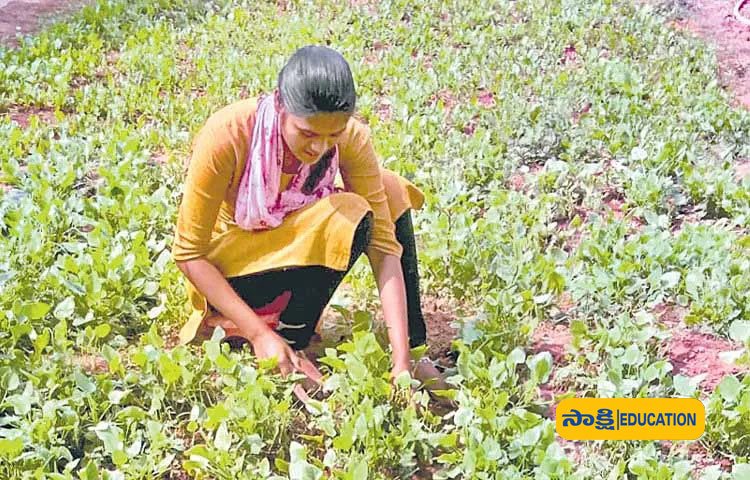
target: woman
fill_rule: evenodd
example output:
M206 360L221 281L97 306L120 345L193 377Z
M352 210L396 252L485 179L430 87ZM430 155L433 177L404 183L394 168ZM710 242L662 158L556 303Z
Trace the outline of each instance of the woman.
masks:
M221 325L229 335L248 339L258 359L276 357L282 374L305 370L304 357L296 353L307 346L322 312L340 282L362 252L368 255L377 283L392 350L393 375L411 371L409 348L425 343L425 327L419 302L417 260L409 209L422 207L423 197L420 191L405 179L378 167L368 129L352 117L357 97L347 60L330 48L311 46L297 50L279 74L278 87L270 96L233 103L211 116L195 139L177 223L173 257L186 277L192 314L180 333L182 343L190 342L200 329ZM421 363L415 373L418 378L439 377L439 373L431 363ZM345 191L333 185L337 171L342 175Z

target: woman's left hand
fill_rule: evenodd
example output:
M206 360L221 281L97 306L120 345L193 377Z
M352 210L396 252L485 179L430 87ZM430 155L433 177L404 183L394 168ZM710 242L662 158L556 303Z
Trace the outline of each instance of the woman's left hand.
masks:
M396 361L391 371L391 381L395 380L402 372L407 372L411 377L411 363L409 359L405 359L407 360Z

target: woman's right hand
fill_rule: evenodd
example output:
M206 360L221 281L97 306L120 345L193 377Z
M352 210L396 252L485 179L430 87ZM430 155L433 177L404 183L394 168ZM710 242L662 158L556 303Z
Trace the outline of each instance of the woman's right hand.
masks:
M276 357L278 362L277 366L281 372L282 376L286 377L289 373L300 369L300 358L284 339L274 331L269 328L251 341L256 358L260 360ZM265 317L279 317L278 313L275 314L258 316L265 321L269 320Z

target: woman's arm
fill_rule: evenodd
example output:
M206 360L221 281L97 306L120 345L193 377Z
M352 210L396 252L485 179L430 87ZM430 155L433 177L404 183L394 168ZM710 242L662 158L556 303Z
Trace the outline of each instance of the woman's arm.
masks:
M394 255L386 254L373 249L368 255L378 287L384 317L388 331L388 335L392 350L393 369L392 373L394 377L404 371L410 372L410 353L408 335L406 299L403 274L399 258Z
M189 261L177 262L179 268L193 284L199 292L203 294L211 305L219 311L223 317L233 322L239 329L243 336L252 343L254 352L257 358L262 359L277 356L280 371L284 375L300 367L299 358L285 341L266 324L265 316L259 316L241 299L218 269L206 259L198 258Z
M389 339L392 347L394 374L409 370L410 357L409 348L405 289L400 257L403 251L395 236L395 226L391 218L388 202L376 155L372 143L369 129L352 118L342 142L340 162L341 173L346 189L364 197L368 202L374 213L374 220L370 243L366 249L379 290L384 317L388 328Z
M202 257L188 261L176 262L178 266L199 292L205 296L208 302L226 318L232 321L241 331L245 337L253 343L264 334L273 331L259 317L239 296L232 288L226 279L212 263Z
M228 320L235 324L240 331L253 345L254 352L259 359L277 356L281 373L286 374L298 365L298 358L284 340L266 325L264 317L260 317L237 295L219 270L204 257L210 250L210 240L219 211L236 169L236 158L240 150L223 124L216 126L209 120L196 138L184 188L178 215L173 257L180 269L200 293Z

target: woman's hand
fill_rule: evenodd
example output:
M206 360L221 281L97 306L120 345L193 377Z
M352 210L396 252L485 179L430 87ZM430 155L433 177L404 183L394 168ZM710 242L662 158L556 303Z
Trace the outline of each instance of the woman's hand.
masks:
M398 360L394 362L394 365L391 371L391 378L393 382L401 373L406 372L411 376L411 363L408 358L404 360Z
M312 362L303 355L296 352L288 345L286 341L273 331L261 334L253 344L253 349L257 359L264 359L274 357L278 358L278 367L284 378L291 372L299 372L306 376L302 383L294 384L293 391L296 397L306 404L310 399L308 392L322 385L322 375ZM279 313L269 315L260 315L261 318L276 316L278 320Z
M277 365L281 373L285 378L290 372L301 370L301 359L297 354L282 337L272 330L268 329L267 331L254 338L252 342L254 352L257 359L261 360L276 357L278 361Z

